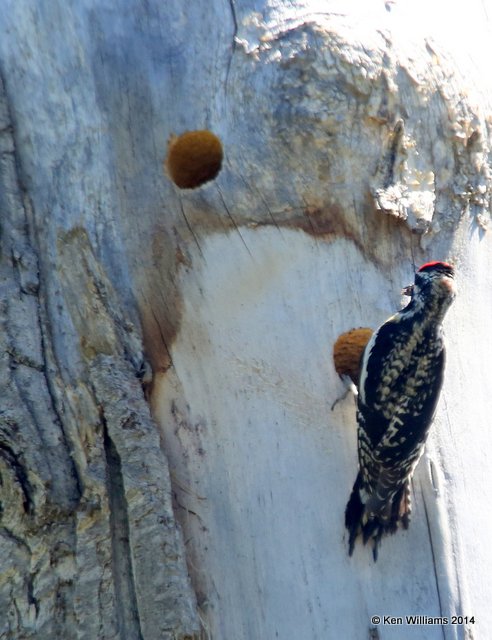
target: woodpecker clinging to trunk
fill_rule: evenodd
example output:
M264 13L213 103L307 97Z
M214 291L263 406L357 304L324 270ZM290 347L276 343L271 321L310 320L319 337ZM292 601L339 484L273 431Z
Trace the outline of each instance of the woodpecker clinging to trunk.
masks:
M445 356L442 329L442 321L455 296L454 268L445 262L430 262L420 267L415 276L415 283L403 291L412 298L406 307L391 317L374 332L363 354L357 405L359 471L345 513L345 525L349 532L349 555L352 555L357 535L362 534L364 545L369 539L373 539L373 556L377 559L379 541L384 533L395 533L399 523L407 529L410 515L410 479L422 453L433 418L442 385Z

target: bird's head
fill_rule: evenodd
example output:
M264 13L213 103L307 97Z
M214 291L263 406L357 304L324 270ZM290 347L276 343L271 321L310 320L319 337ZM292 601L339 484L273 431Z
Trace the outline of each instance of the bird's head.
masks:
M454 277L454 268L450 264L438 261L434 261L422 265L415 274L415 280L414 284L407 287L402 291L412 298L409 306L420 308L432 306L439 315L444 315L454 299L456 294L456 287Z

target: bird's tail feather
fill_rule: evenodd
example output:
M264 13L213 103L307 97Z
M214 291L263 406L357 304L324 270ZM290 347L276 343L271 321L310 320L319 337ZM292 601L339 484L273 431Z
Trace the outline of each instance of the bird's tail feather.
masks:
M345 525L349 533L349 555L352 555L357 537L361 534L364 545L371 539L373 543L373 558L377 561L379 544L383 535L395 533L400 523L406 529L409 523L411 510L410 501L410 489L408 479L392 498L390 504L377 512L369 511L361 499L362 480L359 473L354 484L351 495L345 510Z

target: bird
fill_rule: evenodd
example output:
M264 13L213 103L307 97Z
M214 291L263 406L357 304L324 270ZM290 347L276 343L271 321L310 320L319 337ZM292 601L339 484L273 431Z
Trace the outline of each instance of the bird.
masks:
M446 262L434 261L422 265L415 274L414 284L402 290L411 299L407 305L388 319L374 332L363 353L357 400L358 472L345 512L345 525L349 535L349 557L353 553L356 539L361 534L363 545L372 540L374 562L377 558L380 541L384 535L394 533L399 527L408 528L411 514L410 483L415 468L422 454L434 416L442 385L445 363L445 351L442 322L456 295L455 268Z

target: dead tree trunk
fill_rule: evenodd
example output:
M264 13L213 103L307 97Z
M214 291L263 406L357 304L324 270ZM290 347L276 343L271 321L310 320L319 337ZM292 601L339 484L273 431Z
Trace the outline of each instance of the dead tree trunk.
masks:
M104 8L89 0L43 3L20 0L5 3L0 16L1 386L0 437L0 638L181 639L416 638L406 614L437 619L423 629L426 639L473 638L491 627L489 572L492 566L487 502L492 435L488 427L490 398L492 251L490 241L490 87L473 41L451 57L452 21L415 26L397 5L367 2L356 12L335 1L321 14L316 2L269 2L260 12L257 2L121 1ZM414 268L430 258L454 262L461 292L446 320L448 357L445 386L430 441L413 483L414 517L409 529L383 541L377 565L362 546L349 559L342 515L356 472L355 409L351 397L330 408L343 389L332 362L333 345L341 333L360 326L374 328L399 307L401 288L412 280ZM477 2L474 41L488 43L483 5Z

